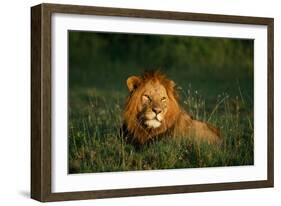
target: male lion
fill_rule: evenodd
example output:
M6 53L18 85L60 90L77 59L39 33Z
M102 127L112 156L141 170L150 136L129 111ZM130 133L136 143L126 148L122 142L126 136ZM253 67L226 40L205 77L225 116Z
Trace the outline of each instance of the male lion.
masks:
M185 137L189 138L193 137L195 140L204 141L208 143L218 143L220 140L219 130L207 123L193 119L188 113L181 108L178 102L178 96L174 82L166 78L166 76L158 71L144 73L142 76L132 76L127 79L127 86L130 93L127 99L123 115L123 133L136 143L142 145L150 140L160 136L177 137Z

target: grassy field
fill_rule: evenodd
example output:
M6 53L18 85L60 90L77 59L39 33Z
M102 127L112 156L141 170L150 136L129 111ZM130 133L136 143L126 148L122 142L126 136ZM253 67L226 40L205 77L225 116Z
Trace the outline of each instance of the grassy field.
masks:
M244 165L252 165L254 161L253 146L253 87L252 52L252 43L230 40L206 40L202 42L196 39L190 41L194 46L189 47L189 64L185 59L175 65L171 63L180 61L179 57L180 53L162 65L151 57L145 58L141 61L134 61L132 54L135 48L129 43L138 40L137 36L128 42L132 49L116 44L113 50L106 50L106 43L110 38L87 34L76 33L70 35L69 84L69 143L69 173L101 172L139 170L207 167ZM122 122L122 111L127 93L126 84L126 78L133 74L139 74L146 65L149 58L152 67L161 68L163 72L176 82L181 99L181 104L194 118L208 122L220 128L223 139L221 146L208 145L203 143L198 144L186 139L177 139L163 138L137 149L133 145L126 143L119 133ZM202 62L202 55L196 59L197 46L202 44L210 50L200 51L207 57ZM125 61L123 56L125 49L131 56ZM216 56L209 56L211 50L217 50ZM240 56L244 56L244 61L235 63ZM91 41L99 43L94 50ZM218 55L225 58L219 61ZM161 50L155 55L165 53ZM235 55L235 51L239 50L239 54ZM110 36L114 40L119 38ZM113 52L117 56L111 56ZM121 60L115 60L118 56ZM111 48L114 43L110 42Z
M239 165L249 165L253 164L253 120L252 113L249 113L249 106L242 95L238 96L232 97L225 93L218 95L216 102L206 102L203 98L197 91L190 88L186 90L180 88L180 91L184 97L182 104L195 118L209 122L221 128L223 138L223 142L221 146L216 146L204 144L197 144L185 139L174 139L166 138L156 141L137 150L131 145L127 143L120 137L119 132L122 122L121 115L125 97L122 93L114 92L99 91L94 89L77 89L70 93L69 130L69 173L96 172L138 170L155 169L186 168Z

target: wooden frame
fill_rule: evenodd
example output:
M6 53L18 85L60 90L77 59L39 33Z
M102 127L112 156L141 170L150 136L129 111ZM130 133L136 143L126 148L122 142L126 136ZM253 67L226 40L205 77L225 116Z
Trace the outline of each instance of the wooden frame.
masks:
M274 130L273 125L273 112L274 108L273 101L273 46L274 22L272 18L247 17L236 16L173 12L127 9L94 7L69 5L41 4L31 8L31 101L31 197L42 202L53 201L87 199L145 195L152 195L193 192L213 191L256 188L273 187L274 177L274 161L273 156L274 152L273 135ZM86 15L118 16L125 17L134 17L164 19L175 20L182 20L212 22L237 23L242 24L266 25L268 29L268 113L268 139L267 180L261 181L256 181L225 183L158 187L126 189L90 191L57 193L52 193L51 188L51 89L51 17L53 13L68 13Z

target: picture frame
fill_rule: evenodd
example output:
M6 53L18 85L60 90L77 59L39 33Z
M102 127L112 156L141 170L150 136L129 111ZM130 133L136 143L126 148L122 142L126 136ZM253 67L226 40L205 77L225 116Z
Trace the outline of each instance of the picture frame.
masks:
M43 202L102 198L153 195L183 193L212 191L245 189L273 187L274 183L274 96L273 70L274 52L274 20L270 18L208 14L177 12L114 8L99 7L72 5L48 4L41 4L31 8L31 198ZM54 145L52 141L52 131L54 118L52 108L52 93L59 85L54 85L52 80L54 71L52 69L52 62L55 58L52 52L53 45L55 42L52 38L52 34L54 27L52 18L55 14L75 15L90 18L90 16L127 18L130 21L136 21L136 19L145 19L146 23L153 19L160 20L168 20L171 25L175 21L198 23L216 23L249 26L263 26L266 30L266 39L263 40L267 43L265 54L267 54L266 61L267 85L267 107L263 108L267 111L267 119L263 122L267 127L267 137L262 137L266 142L266 174L266 179L221 182L217 183L208 183L175 185L171 184L158 186L132 187L125 188L123 187L110 189L78 190L63 192L54 192L52 188L54 183L52 155L59 155L52 153Z

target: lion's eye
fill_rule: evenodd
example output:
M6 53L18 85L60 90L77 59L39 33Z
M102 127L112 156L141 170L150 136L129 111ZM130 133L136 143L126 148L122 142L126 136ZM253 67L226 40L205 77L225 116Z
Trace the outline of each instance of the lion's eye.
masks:
M161 100L162 101L166 101L166 97L162 97Z
M143 100L147 102L150 102L151 100L151 98L147 95L143 95Z

